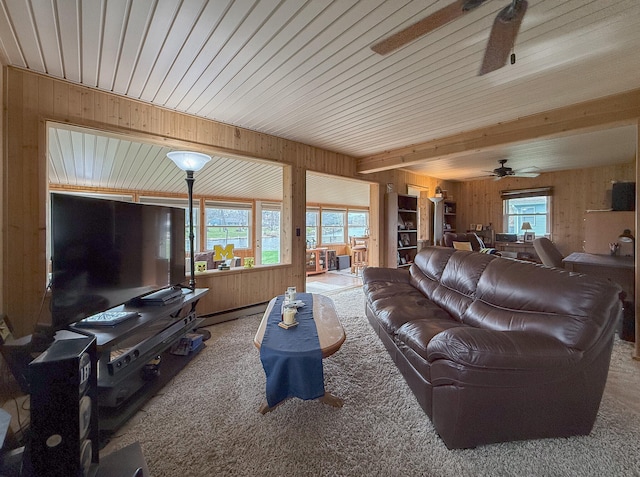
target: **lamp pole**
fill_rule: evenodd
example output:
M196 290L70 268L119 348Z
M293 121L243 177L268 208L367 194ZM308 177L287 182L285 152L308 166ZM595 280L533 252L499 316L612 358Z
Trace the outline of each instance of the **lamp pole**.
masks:
M194 172L200 170L207 162L211 160L211 157L205 154L187 151L175 151L167 153L167 157L173 161L179 168L187 173L186 179L188 190L188 204L189 226L190 260L190 271L189 288L195 290L195 254L193 214L193 186L195 181L194 176Z
M186 170L187 174L186 180L188 189L188 203L189 225L190 260L190 271L189 288L195 291L195 258L194 241L195 237L194 235L193 212L193 186L195 181L194 176L194 171L190 170Z
M436 246L438 245L438 241L441 237L442 233L440 229L441 222L438 210L438 204L445 198L436 196L434 197L429 197L429 199L434 205L434 216L433 245Z

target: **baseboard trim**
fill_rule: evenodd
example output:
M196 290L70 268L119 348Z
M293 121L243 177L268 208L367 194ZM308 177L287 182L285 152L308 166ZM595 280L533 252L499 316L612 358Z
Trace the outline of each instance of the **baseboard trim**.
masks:
M204 327L213 325L227 321L229 321L253 314L264 313L269 302L267 302L227 311L198 317L204 320L198 327Z

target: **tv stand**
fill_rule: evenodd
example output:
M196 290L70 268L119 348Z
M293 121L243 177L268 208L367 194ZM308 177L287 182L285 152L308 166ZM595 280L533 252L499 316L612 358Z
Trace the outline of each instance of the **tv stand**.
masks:
M194 330L204 320L197 318L195 307L199 299L207 293L208 289L185 289L178 298L171 301L162 306L145 306L140 303L121 305L112 309L114 311L136 311L140 315L109 327L101 326L96 327L71 325L71 330L85 334L90 333L96 337L98 362L97 366L99 425L101 433L113 433L122 425L189 362L195 353L184 356L173 355L169 353L170 348L188 333ZM159 358L156 373L149 373L149 363Z

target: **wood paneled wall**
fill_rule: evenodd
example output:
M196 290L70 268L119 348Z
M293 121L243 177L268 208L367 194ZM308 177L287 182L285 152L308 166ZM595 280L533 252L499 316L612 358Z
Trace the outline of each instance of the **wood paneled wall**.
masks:
M492 224L496 232L503 232L501 190L517 189L549 186L553 187L552 210L552 239L565 256L575 251L582 251L584 236L584 215L586 210L599 210L611 208L611 197L612 181L634 181L636 173L634 160L626 164L613 166L589 168L541 174L538 178L506 178L499 181L489 180L480 180L460 183L457 201L457 219L459 228L464 231L473 223Z
M15 335L19 337L31 333L36 322L48 322L46 306L41 310L47 280L46 237L47 154L46 145L46 122L50 120L114 132L138 135L164 142L172 147L187 147L196 151L225 153L271 160L290 165L290 172L285 182L285 201L283 217L287 230L286 242L291 246L286 252L291 258L291 265L259 268L250 271L216 275L207 284L212 290L206 297L212 308L203 311L210 314L225 309L226 304L216 308L223 300L220 294L236 293L240 296L260 297L266 299L283 291L289 284L303 291L305 284L305 222L306 170L386 184L391 181L392 173L380 173L363 176L356 173L355 160L351 157L288 140L186 115L109 93L11 67L3 67L3 94L6 126L3 130L3 175L12 181L3 180L2 201L2 238L3 242L1 267L2 297L0 312L6 313L15 327ZM383 212L374 200L369 209L375 223ZM377 243L377 230L371 229L372 239ZM373 187L377 194L384 188ZM244 306L240 299L235 304Z

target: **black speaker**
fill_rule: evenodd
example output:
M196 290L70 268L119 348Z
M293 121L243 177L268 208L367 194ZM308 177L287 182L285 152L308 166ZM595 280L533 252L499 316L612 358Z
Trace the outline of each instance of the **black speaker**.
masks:
M78 336L77 338L55 340L48 349L29 364L30 396L30 425L24 464L28 477L86 477L94 474L98 466L99 452L99 430L98 426L96 341L95 337Z
M612 187L612 209L615 211L635 211L635 182L615 182Z

